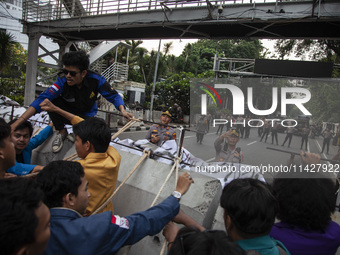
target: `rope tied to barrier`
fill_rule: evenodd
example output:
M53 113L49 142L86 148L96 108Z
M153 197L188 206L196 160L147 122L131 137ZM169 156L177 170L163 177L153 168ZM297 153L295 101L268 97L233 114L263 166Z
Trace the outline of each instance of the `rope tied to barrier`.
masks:
M166 184L169 180L174 171L175 171L176 174L175 189L176 187L178 176L178 168L181 161L181 157L175 157L174 159L174 163L168 175L162 185L160 189L152 203L151 204L150 208L151 207L155 205L158 199ZM131 246L127 246L126 251L125 249L124 255L127 255L129 252L132 246L130 245ZM163 254L166 246L166 242L164 242L162 246L161 253L159 254Z
M175 187L176 189L176 183L178 176L178 170L179 164L181 160L181 158L179 157L175 157L173 166L170 171L168 175L162 185L160 189L152 203L150 207L154 206L156 204L157 200L158 199L166 184L170 178L174 171L176 171L176 176Z
M140 122L141 120L141 118L138 119L132 118L128 123L117 132L112 136L111 140L113 140L126 130L131 127L131 126L137 122Z
M122 182L108 198L104 203L91 214L92 215L96 214L104 208L113 198L119 190L132 175L135 171L142 163L145 159L149 157L150 153L150 151L144 150L143 153L143 155L136 164L125 179Z

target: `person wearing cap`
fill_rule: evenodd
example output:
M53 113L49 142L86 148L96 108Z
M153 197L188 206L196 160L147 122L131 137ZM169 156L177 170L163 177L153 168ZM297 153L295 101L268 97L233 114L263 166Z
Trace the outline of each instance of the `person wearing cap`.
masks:
M239 133L234 129L230 129L230 130L219 136L214 143L214 145L216 152L216 156L215 161L219 162L223 162L240 163L243 161L243 154L240 148L241 147L236 147L237 144L240 139L239 137Z
M170 114L168 110L163 112L162 113L160 119L160 124L155 124L151 126L145 138L146 139L160 147L164 142L168 140L172 140L176 138L176 131L172 128L168 126L166 126L170 123L172 115Z

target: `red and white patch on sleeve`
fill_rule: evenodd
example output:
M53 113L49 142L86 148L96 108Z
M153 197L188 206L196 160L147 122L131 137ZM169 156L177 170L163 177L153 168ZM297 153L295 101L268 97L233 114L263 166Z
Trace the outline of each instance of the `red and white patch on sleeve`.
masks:
M129 223L127 219L126 218L115 215L113 215L111 221L111 223L115 224L122 228L129 229Z
M57 84L54 84L51 86L50 87L48 90L50 93L54 95L60 88Z

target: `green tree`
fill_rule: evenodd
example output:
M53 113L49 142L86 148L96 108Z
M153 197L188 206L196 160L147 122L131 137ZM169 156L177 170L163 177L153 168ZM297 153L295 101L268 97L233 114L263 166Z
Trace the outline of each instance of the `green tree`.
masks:
M0 31L0 73L2 73L3 68L10 64L12 59L12 48L15 43L14 37L12 34L2 31Z
M279 54L279 58L283 59L287 58L290 54L294 54L295 57L302 59L308 59L316 61L324 61L339 62L338 58L333 56L339 56L340 52L340 40L309 40L311 39L299 40L292 39L288 40L282 39L281 40L277 40L274 47L276 52Z
M186 45L178 61L178 65L177 70L194 73L196 75L203 72L208 71L213 69L214 62L214 58L215 54L219 57L234 58L261 58L261 53L264 48L259 40L218 40L202 39L194 43Z
M22 105L24 102L24 89L25 81L24 79L4 78L0 78L0 95L4 95L18 102L18 103Z
M172 42L168 42L170 43L165 43L164 46L163 50L164 52L164 56L166 56L169 52L172 47Z
M331 81L327 82L323 81L315 81L310 84L309 89L312 95L311 100L306 104L306 108L310 111L312 115L313 121L318 122L324 121L331 122L339 122L340 116L340 111L339 113L340 105L339 95L338 86L339 86L337 82L333 82Z

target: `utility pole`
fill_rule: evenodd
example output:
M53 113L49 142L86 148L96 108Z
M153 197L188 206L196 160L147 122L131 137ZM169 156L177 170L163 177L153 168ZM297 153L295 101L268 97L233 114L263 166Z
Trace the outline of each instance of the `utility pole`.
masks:
M151 118L153 121L153 105L154 97L155 85L157 77L158 66L159 60L160 51L161 43L161 38L159 41L158 53L157 54L155 70L154 74L153 87L151 93L151 98L150 109L149 116L148 120L151 121Z

